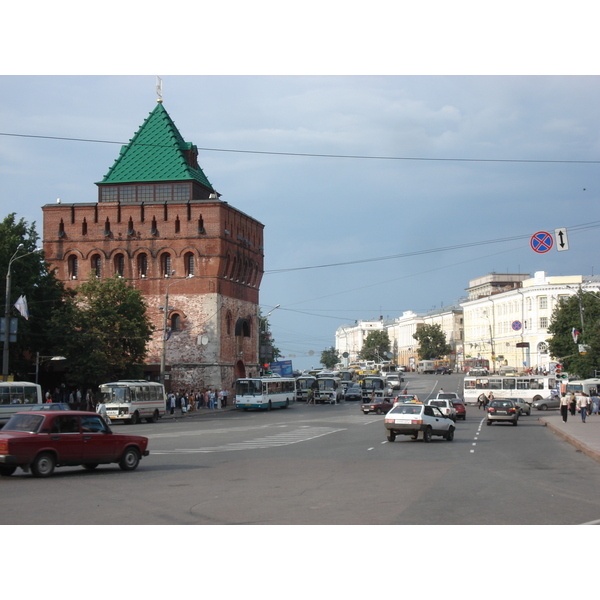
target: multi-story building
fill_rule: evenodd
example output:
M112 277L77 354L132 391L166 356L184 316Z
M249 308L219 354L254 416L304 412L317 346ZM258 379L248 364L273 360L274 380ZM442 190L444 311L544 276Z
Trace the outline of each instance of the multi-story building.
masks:
M494 285L508 276L495 274L470 281L469 300L461 303L464 313L464 346L465 358L484 358L496 370L503 365L513 367L518 371L534 368L551 371L553 361L548 351L548 331L553 311L562 298L576 294L581 286L588 291L600 291L600 277L564 276L551 277L541 270L532 277L523 274L513 275L513 283L520 279L520 285L506 289L501 285ZM487 278L487 293L479 293L483 288L478 284Z
M98 186L98 201L91 203L60 203L44 206L43 244L46 258L67 287L74 288L91 276L102 278L118 275L125 278L143 294L155 332L147 350L146 377L153 380L163 379L170 389L230 388L236 378L259 372L258 348L259 338L258 298L263 269L263 225L221 199L197 163L197 147L185 141L160 101L118 157Z

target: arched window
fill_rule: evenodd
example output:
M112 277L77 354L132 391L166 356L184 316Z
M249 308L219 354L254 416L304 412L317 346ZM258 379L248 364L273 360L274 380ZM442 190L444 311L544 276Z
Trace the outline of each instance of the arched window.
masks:
M175 234L180 233L180 220L178 214L175 221Z
M174 313L171 317L171 330L175 332L177 332L181 331L181 315L177 313Z
M125 258L123 254L119 252L114 258L114 268L115 274L119 274L122 278L124 275L125 262Z
M94 254L91 259L91 270L95 277L100 278L102 275L102 262L100 254Z
M164 277L170 277L172 273L171 264L171 256L167 251L161 255L161 261L160 259L161 267L161 271Z
M84 218L82 222L82 235L87 235L87 231L88 229L87 225L87 221L85 217Z
M111 228L109 218L107 217L105 222L104 235L105 236L110 236L111 232Z
M195 275L194 270L195 265L194 258L194 254L190 252L184 255L185 276L187 277Z
M139 277L144 278L148 277L148 267L147 254L143 253L138 255L137 262L137 268Z
M78 258L74 255L70 255L68 259L68 275L69 279L77 279L78 273Z
M228 311L226 317L226 329L227 335L231 335L232 323L232 315L230 311Z

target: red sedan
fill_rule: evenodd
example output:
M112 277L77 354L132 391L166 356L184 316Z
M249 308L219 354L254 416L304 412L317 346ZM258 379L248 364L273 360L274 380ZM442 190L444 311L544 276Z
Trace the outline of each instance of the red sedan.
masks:
M115 434L105 422L101 416L94 413L78 411L28 411L13 415L0 432L0 476L11 476L18 467L38 477L49 477L56 467L81 465L88 470L93 470L100 464L118 463L122 470L129 471L136 469L142 457L148 455L148 438L140 436Z

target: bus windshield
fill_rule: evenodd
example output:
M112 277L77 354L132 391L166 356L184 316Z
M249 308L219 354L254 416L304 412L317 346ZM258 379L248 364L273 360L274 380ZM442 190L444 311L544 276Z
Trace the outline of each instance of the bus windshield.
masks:
M251 396L262 395L262 384L260 380L238 380L236 383L236 395L241 396Z
M116 404L125 403L129 402L129 388L127 387L101 386L100 389L101 400L106 404Z

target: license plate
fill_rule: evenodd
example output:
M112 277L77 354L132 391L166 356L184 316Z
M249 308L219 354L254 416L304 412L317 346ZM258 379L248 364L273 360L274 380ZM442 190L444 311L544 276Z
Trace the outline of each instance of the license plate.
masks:
M501 414L505 415L508 414L507 411L497 411L497 414Z

